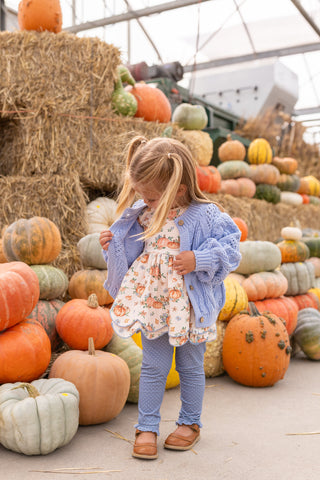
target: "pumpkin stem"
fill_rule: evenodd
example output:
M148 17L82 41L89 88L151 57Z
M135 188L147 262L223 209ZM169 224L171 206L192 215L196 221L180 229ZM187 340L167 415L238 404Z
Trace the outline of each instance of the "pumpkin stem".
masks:
M261 316L261 314L256 306L253 302L249 302L249 308L251 315L252 316L256 317Z
M93 308L98 308L99 305L97 295L94 293L89 295L87 303L88 307Z
M40 395L39 391L34 386L29 383L21 383L21 384L17 386L12 388L14 391L14 389L25 388L27 391L29 395L29 397L34 398L35 398Z
M88 353L89 355L93 355L94 356L95 354L95 350L93 337L89 337L88 342Z

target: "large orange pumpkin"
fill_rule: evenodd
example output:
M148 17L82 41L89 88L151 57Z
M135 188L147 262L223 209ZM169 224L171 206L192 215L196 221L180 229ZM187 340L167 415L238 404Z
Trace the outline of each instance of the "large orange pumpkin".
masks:
M46 264L50 263L57 258L61 250L61 238L59 228L48 218L35 216L29 219L19 219L7 227L3 235L2 243L4 254L9 262L17 260L24 262L30 265Z
M117 416L123 408L126 402L128 396L130 385L130 372L126 362L121 358L114 354L100 350L95 351L93 342L91 337L88 351L76 350L70 350L60 355L54 362L50 371L49 378L62 378L73 383L79 392L80 396L80 402L79 406L80 414L79 421L80 425L92 425L106 422Z
M49 31L55 33L61 32L62 26L62 14L60 2L59 0L21 0L18 9L18 21L20 30L34 30L39 32L44 31Z
M38 301L40 291L38 278L34 271L29 266L22 262L0 263L0 331L4 330L22 321L31 313Z
M259 313L258 309L252 306L252 313L246 312L239 313L231 319L227 325L223 341L223 350L222 355L224 367L226 371L232 379L239 383L247 386L258 387L272 386L283 377L289 365L291 349L289 338L286 328L281 320L276 315L267 312Z
M91 336L97 349L101 349L108 344L112 337L113 333L110 314L108 309L100 307L96 295L93 294L89 296L88 300L76 299L69 301L60 309L56 317L56 328L59 335L68 346L73 349L86 350L88 347L88 340Z
M268 311L282 319L284 322L289 335L293 333L296 327L299 309L297 304L289 297L281 296L277 298L269 298L259 301L253 302L259 311Z
M46 370L49 364L51 357L51 347L49 338L44 329L37 320L27 319L0 333L0 383L29 382L38 379Z
M129 85L124 89L133 94L137 101L138 107L134 117L142 118L146 121L151 121L165 123L170 122L172 110L170 102L164 93L159 89L145 83L137 83L133 86Z
M213 166L200 166L200 165L196 167L196 172L197 180L200 190L209 193L216 193L220 190L221 182L221 176L217 168Z

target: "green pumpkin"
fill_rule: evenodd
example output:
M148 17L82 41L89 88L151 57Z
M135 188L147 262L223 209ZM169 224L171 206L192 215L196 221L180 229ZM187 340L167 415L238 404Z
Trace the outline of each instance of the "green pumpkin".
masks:
M305 293L314 286L315 277L314 272L314 266L309 262L294 262L290 263L282 263L280 269L280 270L287 279L288 283L288 287L285 295L290 296L300 295Z
M250 178L251 174L251 170L249 165L246 162L238 160L227 161L219 164L217 168L221 176L222 180L239 178L242 177Z
M309 198L309 203L313 205L320 205L320 198L315 196L310 195Z
M90 267L96 269L107 270L107 263L106 263L102 253L102 248L99 241L100 233L92 233L87 235L80 239L77 245L80 254L80 258L84 269L85 268Z
M172 116L172 122L177 123L182 128L186 130L201 130L207 126L208 120L207 114L205 108L201 105L194 105L187 103L180 103L175 109Z
M40 289L40 300L49 300L56 299L62 296L66 293L68 286L69 281L67 276L62 270L51 265L30 265L30 268L32 268L38 277Z
M310 251L310 257L320 257L320 237L302 237L301 241L305 243L308 247Z
M268 241L251 241L247 240L240 243L239 247L241 255L241 260L239 265L235 272L245 275L249 275L254 273L266 271L272 271L281 265L281 253L276 244Z
M293 335L294 340L309 359L316 360L320 360L320 313L318 310L311 308L306 308L299 311L297 325Z
M263 184L258 184L256 190L256 194L255 192L254 198L260 199L275 204L280 202L281 198L281 193L280 189L276 186L275 185Z
M286 191L297 192L300 186L300 179L298 175L292 174L293 175L287 174L281 174L279 179L276 185L281 191Z
M127 338L121 338L115 332L111 340L103 349L103 350L117 355L124 360L127 364L129 368L130 374L130 387L128 396L127 401L133 403L138 403L139 393L139 383L141 370L142 358L143 353L141 348L137 345L131 337Z
M78 430L79 420L79 394L74 384L59 378L45 379L34 380L31 384L18 382L3 384L0 388L0 416L1 420L0 437L0 443L9 450L27 455L45 455L69 443Z

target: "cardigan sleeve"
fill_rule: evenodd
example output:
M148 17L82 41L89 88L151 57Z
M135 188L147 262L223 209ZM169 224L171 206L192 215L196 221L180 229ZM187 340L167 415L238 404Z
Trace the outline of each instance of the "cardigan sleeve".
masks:
M196 263L195 273L200 281L210 283L216 285L222 282L228 274L236 269L240 262L241 256L239 247L241 232L228 214L222 213L216 208L207 210L207 229L208 234L206 240L202 243L193 251L195 255Z

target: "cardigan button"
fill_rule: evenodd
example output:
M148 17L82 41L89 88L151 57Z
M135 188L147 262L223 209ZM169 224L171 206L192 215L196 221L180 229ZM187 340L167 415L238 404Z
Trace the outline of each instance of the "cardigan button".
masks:
M184 221L183 220L179 220L178 223L180 226L184 225Z
M204 321L204 317L201 317L200 319L200 323L203 323Z
M189 288L190 290L194 290L194 289L193 285L190 285Z

